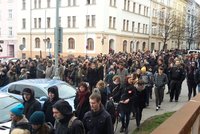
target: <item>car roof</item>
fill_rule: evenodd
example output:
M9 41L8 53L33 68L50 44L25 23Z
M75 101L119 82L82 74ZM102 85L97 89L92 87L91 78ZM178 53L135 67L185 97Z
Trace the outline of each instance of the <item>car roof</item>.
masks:
M21 84L25 85L34 86L36 85L40 87L50 87L54 85L62 84L63 83L68 84L65 82L60 80L52 79L24 79L26 80L22 80L10 83L11 85L16 84Z

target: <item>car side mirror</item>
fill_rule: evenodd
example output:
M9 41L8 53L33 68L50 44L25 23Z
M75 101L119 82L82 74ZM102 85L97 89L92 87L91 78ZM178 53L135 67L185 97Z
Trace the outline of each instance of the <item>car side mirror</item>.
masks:
M43 96L39 98L39 101L46 101L48 98L45 96Z

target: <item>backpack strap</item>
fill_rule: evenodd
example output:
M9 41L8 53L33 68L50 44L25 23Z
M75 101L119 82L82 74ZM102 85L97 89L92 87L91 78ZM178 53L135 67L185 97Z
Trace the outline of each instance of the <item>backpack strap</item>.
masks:
M73 115L69 121L68 126L69 129L71 127L75 119L76 121L77 117L74 116Z

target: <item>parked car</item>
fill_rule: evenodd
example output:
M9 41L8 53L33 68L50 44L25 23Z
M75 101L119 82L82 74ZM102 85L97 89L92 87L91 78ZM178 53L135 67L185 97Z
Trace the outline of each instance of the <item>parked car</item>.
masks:
M188 54L200 54L200 50L188 50Z
M1 88L0 87L0 91L5 92L22 101L23 101L22 94L23 89L25 88L29 88L33 90L34 90L35 94L35 98L38 99L42 105L47 98L48 96L48 88L53 86L57 86L59 95L60 98L64 99L69 102L73 109L74 111L74 101L76 93L76 92L75 88L71 86L65 82L60 80L50 79L25 79L27 80L22 80L14 82L11 83Z
M10 110L16 106L21 103L21 102L12 96L9 95L5 93L0 92L0 134L9 134L11 123L10 114Z

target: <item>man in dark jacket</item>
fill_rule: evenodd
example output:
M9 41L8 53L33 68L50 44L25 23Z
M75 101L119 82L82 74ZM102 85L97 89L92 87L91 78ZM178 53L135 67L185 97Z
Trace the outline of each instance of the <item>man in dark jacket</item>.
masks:
M58 88L55 86L48 88L48 100L44 102L43 109L45 116L45 121L48 122L50 122L53 126L55 121L55 120L53 116L52 107L59 99Z
M178 59L176 59L174 67L171 68L169 76L171 81L170 84L170 88L171 92L170 93L170 102L172 102L174 98L175 95L175 101L178 102L179 96L181 91L181 87L182 83L185 78L185 72L183 68L181 67L180 60Z
M72 108L68 102L63 100L58 100L53 106L53 115L56 120L55 123L54 127L55 129L55 134L84 134L85 131L82 122L75 117L72 112Z
M41 110L41 106L40 102L35 99L34 91L33 90L29 88L25 88L22 93L22 95L24 102L23 101L24 109L24 114L29 121L30 116L36 111L40 111Z
M87 134L113 134L113 127L112 120L110 114L106 111L101 103L101 97L100 93L96 92L95 92L90 95L90 100L89 98L91 110L86 113L83 119L83 121L85 128Z

